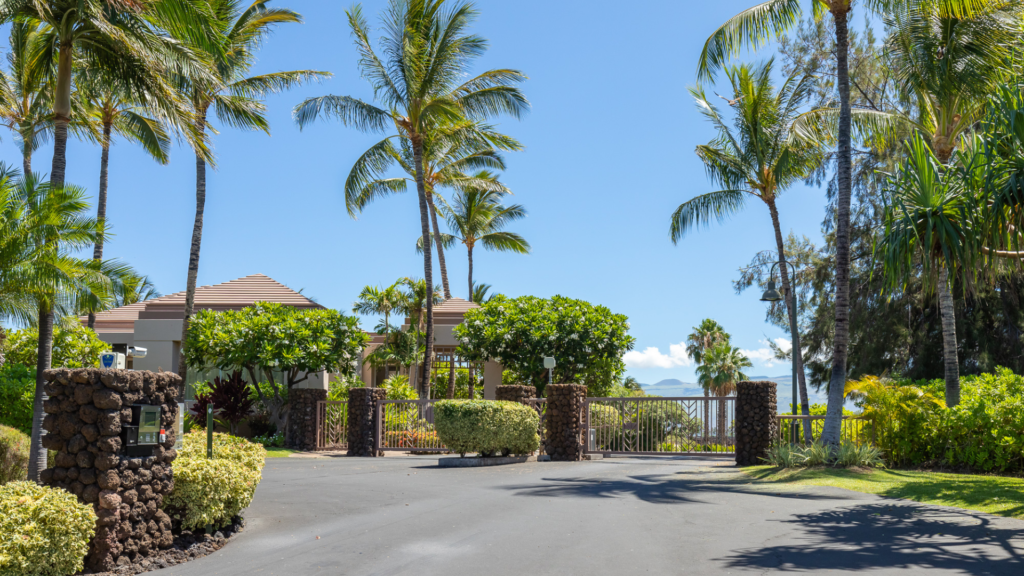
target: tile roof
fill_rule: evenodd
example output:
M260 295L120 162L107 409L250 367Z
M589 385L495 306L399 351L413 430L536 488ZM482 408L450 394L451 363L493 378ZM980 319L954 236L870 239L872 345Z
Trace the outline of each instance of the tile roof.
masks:
M321 308L319 304L263 274L255 274L224 283L196 288L194 305L195 309L213 309L217 310L240 309L260 301L275 302L297 307ZM167 318L182 317L184 312L185 292L183 291L103 312L96 314L96 330L101 331L113 332L125 331L130 332L134 330L134 321L142 317ZM84 325L87 321L87 315L79 318Z

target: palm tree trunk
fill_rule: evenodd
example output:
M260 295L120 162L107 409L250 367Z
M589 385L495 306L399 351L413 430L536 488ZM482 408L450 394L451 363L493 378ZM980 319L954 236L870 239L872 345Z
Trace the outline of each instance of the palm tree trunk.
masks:
M954 304L946 266L940 262L939 269L938 296L942 327L945 376L945 398L947 407L951 408L957 406L960 401L960 389Z
M446 396L447 399L453 399L455 394L455 351L453 350L449 356L449 365L448 384Z
M835 318L832 369L828 392L827 412L821 438L822 443L829 446L838 446L841 439L842 410L844 401L844 390L847 371L846 365L849 341L849 318L850 296L849 276L850 258L850 212L852 187L851 114L848 60L848 22L849 2L833 0L832 10L836 31L837 79L840 98L840 112L838 132L837 183L836 274Z
M184 385L187 374L187 368L184 357L184 349L187 339L190 319L193 313L202 235L206 193L206 162L200 154L196 152L196 211L187 272L187 283L181 341L178 364L178 373ZM197 119L198 128L197 132L201 135L204 133L207 108L203 106Z
M475 372L474 367L472 361L469 361L467 370L468 374L468 396L470 400L475 400ZM0 361L2 361L1 357Z
M473 302L473 248L472 244L467 244L468 256L468 271L469 293L469 302Z
M442 285L445 299L448 300L452 298L449 285L442 240L440 234L438 222L436 214L436 208L433 201L432 193L428 201L428 205L438 257L438 262L442 280Z
M777 244L782 285L785 296L791 330L792 345L791 350L794 374L797 379L801 414L809 417L809 405L802 354L802 350L798 326L795 296L795 289L791 289L783 239L777 209L774 198L770 198L768 203L773 223ZM809 418L803 420L804 443L810 444L812 440L811 422Z
M23 176L28 177L32 172L32 153L28 150L28 146L26 144L23 151Z
M720 399L716 400L717 410L717 427L718 431L717 436L717 444L722 445L726 444L725 440L727 431L727 426L726 422L727 418L727 406L726 401L722 400L720 394L716 394Z
M54 96L54 151L50 176L51 187L55 189L62 188L65 182L66 160L67 130L71 112L71 88L73 60L72 44L63 41L59 50L57 80Z
M33 408L32 437L31 439L28 480L39 482L41 471L47 467L47 452L42 445L42 425L44 417L43 404L46 398L43 386L44 382L43 373L51 367L53 328L53 312L48 306L42 305L39 312L38 347L35 392Z
M416 174L416 181L421 217L421 229L424 260L424 278L426 286L425 302L426 311L425 344L424 359L421 367L423 386L427 398L430 398L430 392L432 376L431 364L433 351L433 294L432 263L430 246L430 235L429 212L425 189L422 153L422 141L420 137L414 137L413 142L414 159Z
M99 189L97 203L97 221L102 232L105 221L108 184L109 151L112 126L112 122L104 122L103 128L101 160ZM98 234L94 246L94 260L101 261L103 256L104 239L103 234ZM91 310L88 315L88 328L93 329L95 325L96 313Z

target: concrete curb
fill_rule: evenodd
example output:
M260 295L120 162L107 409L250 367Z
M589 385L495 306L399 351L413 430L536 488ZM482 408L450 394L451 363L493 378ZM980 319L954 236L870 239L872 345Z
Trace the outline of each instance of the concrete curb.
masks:
M438 463L438 467L447 467L454 468L491 466L533 462L538 462L538 456L509 456L507 457L492 457L488 458L474 457L462 458L464 457L451 457L439 458Z

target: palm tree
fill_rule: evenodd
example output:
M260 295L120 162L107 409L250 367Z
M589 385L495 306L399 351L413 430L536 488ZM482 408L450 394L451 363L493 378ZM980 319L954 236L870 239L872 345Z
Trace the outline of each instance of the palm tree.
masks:
M718 322L709 318L703 320L698 326L694 327L692 333L687 337L686 354L699 366L703 364L706 352L719 344L730 342L730 336ZM704 400L704 434L706 440L710 434L710 400ZM706 399L710 397L710 387L701 385Z
M474 282L472 291L470 295L470 302L480 303L484 303L492 299L494 296L493 294L489 295L488 293L492 287L490 284Z
M446 301L451 298L445 259L445 251L437 219L438 201L446 202L439 192L443 188L460 189L469 186L489 188L502 192L510 192L498 180L480 180L466 172L481 169L504 170L506 166L500 151L521 150L523 146L514 139L496 132L492 126L472 121L464 121L448 126L440 127L432 133L425 136L423 146L423 178L434 243L437 251L439 268ZM350 178L346 185L346 201L350 216L354 217L373 200L386 195L406 192L410 182L416 184L416 172L412 149L407 139L402 139L397 148L393 146L388 150L390 158L388 163L369 167L371 171L364 181ZM392 163L397 164L408 177L387 177Z
M942 326L946 406L951 407L959 405L960 389L955 316L951 280L959 271L972 269L973 237L983 224L975 221L981 212L971 191L957 175L954 168L946 167L925 141L921 134L916 134L907 145L908 156L889 180L891 203L886 215L886 228L879 245L888 284L897 289L905 287L908 279L922 266L926 282L935 284ZM962 166L970 163L965 154L958 154Z
M100 134L101 155L99 188L97 200L97 222L102 226L106 219L108 184L109 153L112 136L116 134L129 141L138 144L159 163L166 164L169 159L170 138L161 122L147 115L149 111L131 98L116 81L87 70L78 75L77 84L87 107L88 118ZM99 262L103 259L103 237L99 236L94 246L93 258ZM96 311L90 310L88 314L88 328L94 328Z
M75 252L92 244L104 232L97 221L87 216L88 206L83 189L69 185L56 188L30 174L16 184L8 178L0 178L0 202L3 206L5 238L0 239L4 260L0 265L4 278L0 283L5 288L14 287L14 295L5 295L4 300L12 298L22 305L30 301L35 305L39 330L36 384L29 477L35 480L46 465L46 451L42 449L42 435L43 371L50 369L54 316L63 317L75 312L83 300L97 300L106 304L110 299L110 277L126 275L131 269L110 262L99 263L74 257ZM3 311L10 316L10 308Z
M381 133L393 125L395 132L372 147L357 160L346 181L346 202L352 214L348 191L362 189L374 179L382 166L391 165L395 158L396 142L405 140L411 149L420 211L422 244L430 243L430 217L424 173L424 144L438 131L467 120L482 119L500 114L510 114L518 118L530 105L515 84L526 78L520 72L508 69L489 70L464 81L464 76L476 58L486 50L487 44L483 38L465 33L477 14L471 3L446 3L442 0L392 0L383 17L385 35L381 40L385 57L384 61L377 55L369 38L369 29L358 5L346 13L361 56L359 63L363 75L373 86L375 96L384 107L379 107L352 97L331 95L307 99L295 108L294 116L299 126L303 127L322 117L333 117L362 131ZM421 379L430 379L433 348L433 302L428 298L426 310L425 348ZM425 285L433 286L431 250L423 250ZM380 187L391 189L387 182Z
M426 347L425 328L431 321L433 306L443 301L441 287L435 285L432 291L428 289L428 283L423 279L405 277L401 282L405 289L404 299L401 307L400 312L408 316L410 320L410 329L417 332L417 347ZM422 387L418 389L427 398L431 397L432 373L421 374Z
M828 390L828 406L821 441L830 447L840 444L843 394L847 371L846 363L849 344L850 273L850 223L852 192L852 111L850 100L849 57L849 19L855 0L811 0L815 16L820 18L826 11L832 16L836 37L836 81L840 103L837 121L836 227L835 232L836 260L832 369ZM708 38L700 56L697 73L700 80L713 80L715 73L724 66L727 60L739 54L744 47L758 48L773 38L781 37L792 28L802 15L800 0L769 0L744 11L729 19ZM942 14L969 15L983 6L999 0L924 0L938 7ZM882 13L914 0L865 0L867 9Z
M478 244L487 250L511 252L526 254L530 251L530 244L517 233L509 232L503 230L507 224L526 217L526 210L518 203L507 207L501 204L501 193L491 189L468 188L457 192L450 206L444 209L448 226L455 234L441 234L441 243L449 247L457 241L463 243L467 247L468 261L468 287L471 300L474 291L473 272L473 249ZM483 181L496 180L495 176L485 171L476 174L476 178ZM422 239L417 244L417 250L422 250Z
M153 102L168 117L180 122L188 115L176 97L166 74L169 65L182 65L198 73L203 71L191 54L155 27L152 18L161 13L174 13L177 27L184 29L206 30L190 0L8 0L0 3L0 21L7 22L14 20L40 23L38 65L49 71L53 61L57 63L52 79L52 101L54 150L50 181L56 189L65 183L66 149L69 122L72 118L72 83L75 66L81 66L103 72L108 78L121 84L134 100L143 101L154 95L160 95ZM194 142L190 132L187 137Z
M208 115L212 107L218 119L230 126L247 130L261 130L269 134L269 123L265 114L266 108L262 100L265 96L283 91L309 80L325 77L328 73L309 70L298 70L246 76L256 60L256 52L278 24L302 22L301 16L292 10L268 7L269 0L254 0L245 8L236 0L208 0L217 37L209 44L195 47L210 59L214 76L209 78L182 75L177 77L178 89L191 104L195 132L204 136L209 124ZM190 318L193 312L205 210L207 156L202 149L196 148L196 210L188 265L182 342L186 342ZM178 372L184 380L187 369L182 349Z
M113 298L112 307L121 307L141 302L160 297L161 294L147 276L142 276L135 274L129 274L123 277L115 279L112 284Z
M726 68L726 72L733 89L731 104L735 111L735 120L730 124L699 87L691 90L701 111L716 127L718 135L710 144L697 146L697 154L703 161L709 178L723 189L697 196L680 205L672 215L670 233L674 244L688 231L707 225L713 220L721 221L744 207L747 198L756 198L766 205L772 221L778 253L783 292L791 326L797 326L797 311L786 260L785 246L776 201L788 187L804 178L820 164L822 157L820 146L795 137L792 126L801 118L800 108L812 85L810 76L790 76L777 91L771 86L772 60L764 65L753 67L743 65ZM810 415L799 330L792 333L794 370L798 380L802 414ZM804 426L805 439L810 443L811 435L809 425Z
M733 347L727 342L719 342L711 348L704 351L702 364L697 367L698 383L703 387L712 392L718 397L729 396L735 392L735 383L748 378L742 369L752 367L750 360L737 348ZM719 400L717 406L717 420L718 436L717 441L722 444L725 440L727 429L727 407L725 401Z
M41 47L39 24L20 21L11 24L10 51L7 56L9 66L8 73L0 73L0 91L3 95L3 106L0 110L0 120L15 136L21 150L23 163L22 174L30 174L32 170L32 154L46 141L53 126L52 86L47 83L52 73L43 66L33 64Z
M388 336L390 325L389 317L392 311L401 310L405 303L407 295L400 289L402 279L385 288L370 286L366 286L360 293L357 301L353 307L353 312L365 315L374 314L380 314L384 315L383 326L383 333L385 345L389 343Z

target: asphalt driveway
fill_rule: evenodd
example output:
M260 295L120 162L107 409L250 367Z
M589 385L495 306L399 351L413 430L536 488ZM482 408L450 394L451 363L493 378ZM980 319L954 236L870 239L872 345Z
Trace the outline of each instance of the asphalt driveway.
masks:
M1024 522L983 514L883 498L832 488L801 487L789 489L749 484L727 460L622 458L576 463L533 463L491 468L437 469L435 457L392 457L378 459L337 458L327 459L277 458L268 461L252 507L246 511L247 529L216 554L160 572L165 576L276 575L436 575L454 576L643 574L751 574L782 571L813 573L1024 575Z

